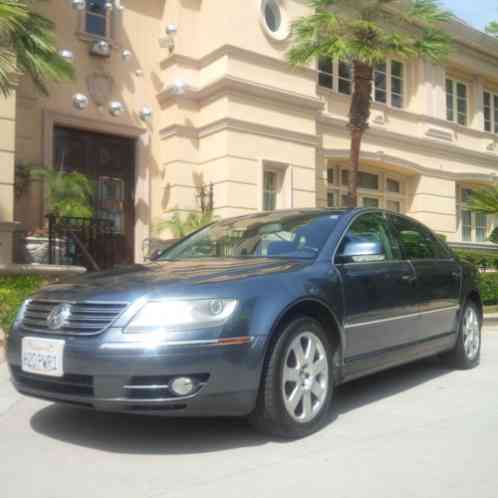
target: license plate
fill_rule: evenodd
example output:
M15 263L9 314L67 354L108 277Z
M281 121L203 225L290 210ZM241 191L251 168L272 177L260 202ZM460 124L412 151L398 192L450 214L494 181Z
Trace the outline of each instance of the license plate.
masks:
M22 369L24 372L55 377L61 377L64 375L63 370L63 356L65 341L59 340L25 337L22 342Z

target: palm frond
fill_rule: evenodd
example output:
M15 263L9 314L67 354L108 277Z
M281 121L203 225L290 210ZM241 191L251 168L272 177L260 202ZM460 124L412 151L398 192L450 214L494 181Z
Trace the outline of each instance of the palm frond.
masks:
M488 187L480 189L473 191L469 199L466 204L466 207L470 210L476 212L488 214L498 214L498 185L492 187Z
M293 43L288 53L288 60L292 65L305 64L320 56L349 61L358 61L373 66L389 57L407 59L419 56L441 63L450 51L451 37L445 33L441 25L449 21L453 16L450 12L442 8L438 0L414 0L408 10L403 8L404 3L398 0L314 0L309 3L314 8L314 12L308 16L297 19L292 26Z
M408 12L408 16L413 19L424 22L433 26L439 23L446 23L455 17L451 11L443 8L439 0L413 0Z
M490 36L498 37L498 23L497 21L493 21L487 25L485 29L487 34L492 35Z
M33 168L31 171L31 176L45 179L47 186L47 198L49 210L54 214L59 216L78 217L84 217L88 218L93 216L92 200L95 191L95 187L92 181L84 175L78 172L74 172L68 173L62 170L58 170L45 168Z
M0 0L0 37L1 45L10 57L0 57L0 92L5 96L10 94L19 74L28 74L41 93L48 94L48 81L68 81L74 78L74 69L72 64L59 55L57 49L54 23L49 19L33 11L31 2L26 0Z

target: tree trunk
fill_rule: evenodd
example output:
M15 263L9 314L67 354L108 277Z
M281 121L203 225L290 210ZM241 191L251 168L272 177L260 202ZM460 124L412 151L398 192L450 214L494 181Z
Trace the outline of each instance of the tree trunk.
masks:
M350 184L349 207L358 207L358 173L360 164L361 142L364 134L369 125L369 121L371 108L371 97L373 81L373 67L359 61L353 61L353 68L354 87L351 104L349 125L351 133L351 142L350 157L352 170L350 177Z

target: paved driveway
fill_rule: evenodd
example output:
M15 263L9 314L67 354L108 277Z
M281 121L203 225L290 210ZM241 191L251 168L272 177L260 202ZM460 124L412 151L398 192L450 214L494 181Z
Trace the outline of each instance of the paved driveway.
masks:
M413 497L494 498L498 496L498 329L488 329L485 334L485 346L481 367L469 372L455 372L444 369L436 359L392 370L342 387L337 392L336 406L330 425L318 434L297 442L271 441L256 434L242 421L224 420L167 420L100 414L19 397L9 387L5 365L0 366L0 497L5 498L96 498L223 497L252 498L324 496L338 498L409 498Z

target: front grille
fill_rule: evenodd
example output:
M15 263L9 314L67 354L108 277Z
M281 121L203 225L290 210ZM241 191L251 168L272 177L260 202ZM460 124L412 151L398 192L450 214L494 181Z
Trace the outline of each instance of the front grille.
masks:
M55 378L42 376L24 372L20 367L12 367L12 374L16 383L20 386L45 392L47 394L54 394L71 395L83 397L93 397L94 393L93 376L81 375L67 374L60 378Z
M118 316L127 308L127 303L78 302L72 303L57 302L40 300L32 300L27 303L23 315L21 325L24 330L32 332L71 335L92 335L100 333L114 322ZM52 310L60 304L70 304L70 312L68 317L61 328L54 330L49 327L47 320Z

